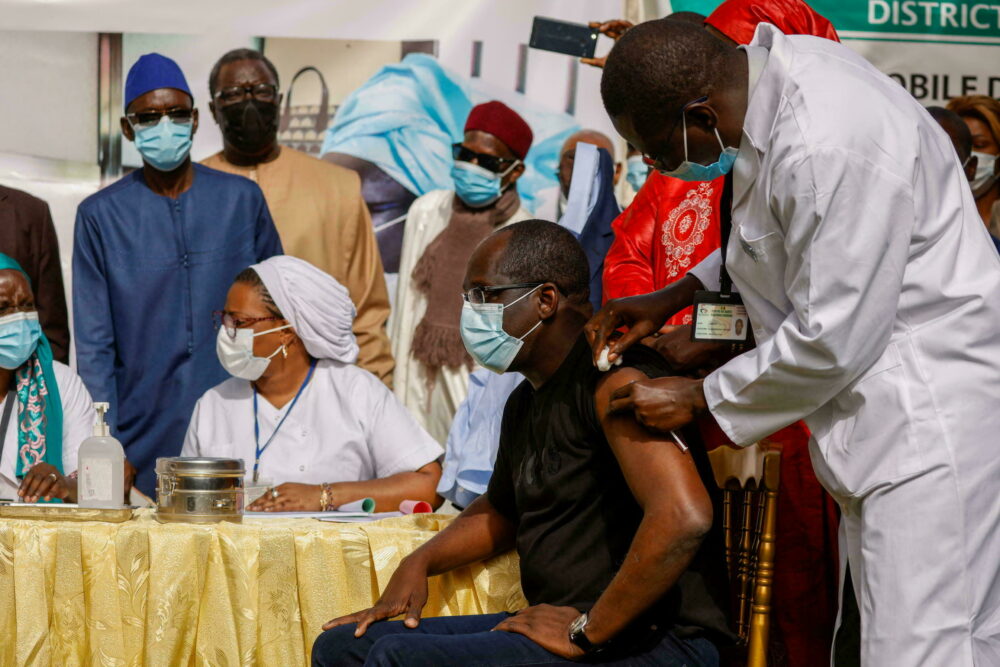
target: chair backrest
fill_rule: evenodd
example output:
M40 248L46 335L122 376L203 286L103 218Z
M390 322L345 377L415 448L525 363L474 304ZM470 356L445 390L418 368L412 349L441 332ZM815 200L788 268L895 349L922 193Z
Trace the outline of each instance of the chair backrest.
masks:
M762 442L743 449L720 447L708 453L717 483L723 491L723 521L727 570L733 595L732 616L739 639L746 648L746 667L766 667L767 661L771 604L771 590L774 574L774 550L777 513L777 495L780 482L780 448Z

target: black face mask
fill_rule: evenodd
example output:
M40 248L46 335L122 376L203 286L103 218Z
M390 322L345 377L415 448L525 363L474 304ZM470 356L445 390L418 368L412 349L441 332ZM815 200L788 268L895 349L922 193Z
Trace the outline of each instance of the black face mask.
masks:
M275 142L278 126L278 106L274 103L261 102L253 98L221 108L222 121L221 130L226 141L242 152L250 154L259 154Z

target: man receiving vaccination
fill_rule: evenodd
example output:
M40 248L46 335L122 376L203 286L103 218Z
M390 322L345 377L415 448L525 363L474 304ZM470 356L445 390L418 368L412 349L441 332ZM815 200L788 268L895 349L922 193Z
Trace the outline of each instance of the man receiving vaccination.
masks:
M73 296L78 370L95 400L110 402L109 422L138 471L136 487L151 496L155 486L155 458L178 455L195 402L206 391L228 376L217 360L212 312L223 307L230 283L243 268L283 251L260 188L249 180L192 164L189 154L199 119L185 77L174 61L155 53L143 55L131 68L126 79L122 132L141 153L144 166L84 200L78 208L73 251Z
M708 180L731 172L732 223L724 259L716 252L685 277L659 292L609 303L588 327L595 359L614 330L628 325L628 333L612 345L611 358L691 303L695 289L719 290L723 261L747 308L758 345L701 380L674 378L641 380L614 393L612 409L632 413L649 428L673 430L707 410L734 443L745 446L796 420L804 419L812 432L811 455L819 479L840 504L845 542L862 621L861 658L865 665L991 665L1000 662L1000 468L995 445L1000 419L995 400L1000 393L1000 260L989 243L962 170L946 135L904 89L849 49L829 40L786 35L763 23L749 46L734 51L698 27L661 19L632 28L612 50L602 80L602 98L617 130L663 173L692 180Z
M720 534L713 522L712 475L701 446L682 452L670 438L645 432L631 417L608 414L610 393L629 382L663 374L665 365L657 353L639 346L628 352L621 367L603 375L592 366L582 329L590 314L587 258L571 232L555 224L531 219L495 232L471 256L463 286L467 298L461 315L463 340L477 362L495 372L518 371L527 377L506 403L497 463L486 494L478 498L444 530L403 560L373 608L331 621L313 647L314 665L563 665L580 658L613 664L718 665L716 642L728 641ZM516 613L419 619L427 597L427 577L480 561L515 547L520 557L522 588L531 607ZM404 621L379 622L403 613Z

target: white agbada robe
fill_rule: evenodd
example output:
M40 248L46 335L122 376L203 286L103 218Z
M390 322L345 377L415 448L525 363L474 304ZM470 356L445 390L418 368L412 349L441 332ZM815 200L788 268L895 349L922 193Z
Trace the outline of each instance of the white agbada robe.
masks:
M420 427L387 387L375 376L359 367L330 360L320 360L309 383L290 413L290 402L279 410L258 395L258 414L261 446L274 434L260 461L259 478L275 484L290 482L312 484L365 481L417 470L443 455L442 447ZM244 459L249 478L256 454L252 387L249 381L230 378L207 392L196 405L180 456L206 456ZM287 413L287 418L275 435L275 429Z
M67 366L57 361L53 361L53 371L59 391L63 410L63 442L62 447L63 473L67 475L77 470L79 445L92 435L95 416L92 399L84 384L77 374ZM3 435L3 452L0 458L0 498L13 500L17 498L16 459L18 446L17 425L18 409L13 410L7 432ZM5 396L0 396L0 413L6 400Z
M400 260L399 281L393 308L388 324L389 335L396 364L393 381L395 394L422 426L440 443L446 443L453 419L460 405L467 395L471 369L443 367L438 370L433 382L429 384L427 368L423 363L413 357L411 352L414 333L426 310L428 296L414 287L411 277L414 268L428 246L445 228L451 219L454 190L436 190L428 193L415 200L409 209ZM510 219L501 225L497 229L532 217L524 208L519 208Z
M727 249L727 267L750 313L758 346L707 376L703 387L712 414L732 441L746 446L802 417L813 433L809 451L819 479L842 506L842 532L862 619L862 664L873 667L1000 665L1000 261L980 219L950 140L907 91L843 45L813 37L789 37L762 23L750 47L751 60L765 60L750 96L734 178L733 229ZM711 289L718 289L718 253L691 271Z

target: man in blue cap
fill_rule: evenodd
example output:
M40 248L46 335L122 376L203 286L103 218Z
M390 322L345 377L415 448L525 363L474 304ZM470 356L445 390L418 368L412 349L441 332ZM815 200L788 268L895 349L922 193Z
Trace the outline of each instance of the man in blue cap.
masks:
M212 311L223 307L231 280L245 267L283 251L261 190L251 181L192 163L188 154L199 120L186 79L175 62L157 53L142 55L128 72L121 125L124 136L135 143L144 166L85 200L78 209L73 252L73 300L78 370L95 400L111 403L110 423L138 470L136 487L150 495L155 487L155 458L178 455L196 399L227 376L216 357Z

